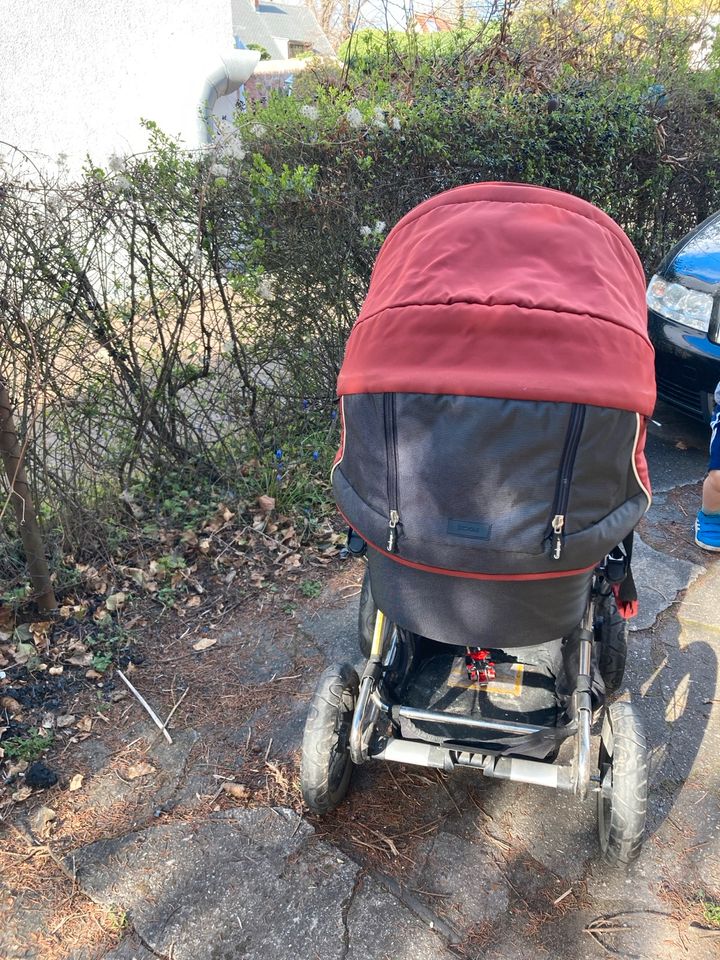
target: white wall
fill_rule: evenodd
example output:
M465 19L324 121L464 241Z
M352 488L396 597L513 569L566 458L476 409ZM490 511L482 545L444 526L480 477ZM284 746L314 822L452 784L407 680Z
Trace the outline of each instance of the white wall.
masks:
M168 133L181 135L189 145L196 145L198 109L204 79L217 63L217 56L233 48L230 0L0 0L0 138L29 152L41 152L55 161L59 154L67 154L70 170L77 170L88 152L101 164L113 153L125 154L143 149L147 141L139 118L153 119Z

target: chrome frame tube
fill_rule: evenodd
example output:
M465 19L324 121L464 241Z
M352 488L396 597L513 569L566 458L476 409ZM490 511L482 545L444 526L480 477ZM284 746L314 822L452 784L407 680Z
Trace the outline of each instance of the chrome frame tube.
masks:
M487 777L531 784L571 792L573 788L572 766L562 765L513 757L501 757L453 749L441 745L391 738L371 757L375 759L441 769L450 772L457 766L471 767L480 771Z
M351 759L354 764L361 765L368 757L369 742L379 710L377 704L373 702L371 694L375 691L372 677L366 676L361 681L357 703L353 715L349 741Z
M588 691L578 692L576 694L576 711L578 726L576 738L576 750L573 765L573 782L574 790L583 801L587 797L590 787L590 762L592 711L591 695ZM579 675L590 676L592 661L592 640L584 637L580 640L579 661ZM580 629L593 638L595 601L591 595Z
M477 719L460 715L420 709L407 706L399 706L399 716L411 720L441 723L478 729L487 730L498 733L525 735L537 733L550 728L509 721L505 722L499 721Z

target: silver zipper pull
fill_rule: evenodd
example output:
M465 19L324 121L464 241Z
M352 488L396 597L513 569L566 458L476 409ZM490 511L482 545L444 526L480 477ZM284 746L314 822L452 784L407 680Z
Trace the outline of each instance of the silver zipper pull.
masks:
M395 552L397 544L397 526L400 520L398 512L395 510L391 510L390 513L388 539L386 549L390 552Z
M557 560L561 559L562 547L562 535L565 522L565 515L556 515L552 521L553 538L552 539L552 557Z

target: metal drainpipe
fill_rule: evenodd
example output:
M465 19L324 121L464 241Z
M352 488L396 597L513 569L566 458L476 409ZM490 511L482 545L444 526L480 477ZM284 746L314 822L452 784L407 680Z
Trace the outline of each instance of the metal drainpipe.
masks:
M233 50L221 55L218 64L205 80L199 104L198 133L198 143L203 144L210 143L212 110L219 98L237 91L251 76L260 59L259 51L243 50Z

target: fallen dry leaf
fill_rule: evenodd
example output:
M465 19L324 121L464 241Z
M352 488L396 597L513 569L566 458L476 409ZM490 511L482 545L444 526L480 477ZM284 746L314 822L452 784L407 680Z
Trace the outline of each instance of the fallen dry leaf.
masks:
M251 792L247 786L241 784L225 781L222 787L223 791L233 797L233 798L241 800L246 799L250 796Z
M49 668L49 674L53 676L58 676L63 674L64 668L62 665L57 665Z
M185 605L188 608L194 608L199 606L202 601L200 596L194 595L189 598Z
M49 631L52 626L52 622L48 621L30 623L30 627L36 647L42 653L46 653L49 649Z
M120 609L124 604L126 602L127 596L124 592L119 591L107 597L105 601L105 606L108 611L115 612Z
M56 722L56 726L61 729L68 727L74 724L76 719L75 715L66 715L57 717Z
M72 777L68 787L68 791L73 792L78 791L82 786L83 780L84 778L82 774L77 774Z
M69 664L80 667L88 667L92 664L93 658L92 653L76 654L68 659Z
M0 709L6 710L11 714L19 714L22 710L22 705L17 700L10 696L0 697Z
M18 803L22 802L29 798L32 793L32 788L25 786L20 788L12 794L12 800Z
M18 642L15 647L13 654L15 661L19 664L24 664L32 657L36 656L37 652L35 647L32 643L26 642Z
M217 643L217 639L215 638L206 637L201 639L194 644L193 645L193 649L197 651L202 651L211 647Z
M86 679L100 679L103 675L99 672L91 668L91 669L87 670L85 674Z
M233 519L236 515L226 505L221 503L218 508L213 518L202 528L211 532L217 532Z
M257 504L262 513L270 513L275 507L276 502L274 498L268 495L262 495L257 498Z
M78 721L76 725L76 729L82 732L89 732L92 728L92 718L88 716L85 716Z
M53 823L56 819L57 815L55 810L46 806L41 806L29 816L28 821L32 832L42 839L49 837Z
M142 760L141 762L131 765L125 769L125 776L131 780L137 779L154 773L156 768L151 764Z
M59 613L62 618L66 619L72 616L83 615L86 609L82 605L78 604L79 605L64 605L59 608Z

